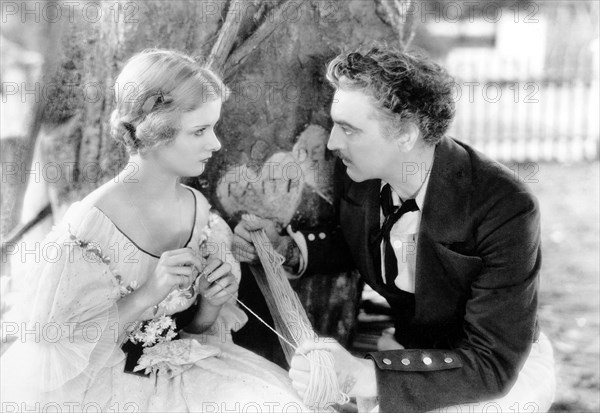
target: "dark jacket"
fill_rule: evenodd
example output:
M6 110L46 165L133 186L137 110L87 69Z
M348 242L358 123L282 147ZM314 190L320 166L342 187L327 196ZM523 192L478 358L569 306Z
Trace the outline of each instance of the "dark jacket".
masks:
M505 394L514 382L538 333L536 313L539 269L541 264L539 208L534 197L513 172L464 144L449 138L443 138L436 148L431 174L423 207L417 247L415 287L414 296L384 285L381 280L378 250L371 247L370 241L380 226L379 194L381 181L373 180L357 183L350 180L342 167L338 190L340 228L331 230L317 229L321 236L307 236L316 231L302 231L308 241L308 273L344 268L353 263L369 285L387 299L395 316L396 339L407 349L368 353L376 364L380 412L423 411L454 404L493 399Z

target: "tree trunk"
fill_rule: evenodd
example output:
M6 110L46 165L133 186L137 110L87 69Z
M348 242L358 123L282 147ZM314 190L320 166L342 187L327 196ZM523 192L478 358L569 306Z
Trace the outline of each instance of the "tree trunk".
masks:
M267 2L209 2L187 1L102 3L101 18L96 24L83 17L70 24L64 36L60 56L60 70L50 81L59 86L47 107L43 145L46 162L55 162L63 166L63 177L50 185L53 208L59 215L65 208L117 174L126 161L126 153L110 139L108 123L113 104L111 88L115 78L128 57L147 47L172 48L194 55L208 56L207 62L223 73L233 95L224 105L217 133L223 145L203 175L187 182L204 193L214 207L234 226L242 212L250 212L297 226L319 225L333 219L331 188L332 155L324 148L330 128L329 108L333 94L324 77L326 63L342 49L377 39L400 45L397 31L398 15L390 17L395 1ZM354 326L360 292L357 273L311 276L293 283L317 331L346 343Z

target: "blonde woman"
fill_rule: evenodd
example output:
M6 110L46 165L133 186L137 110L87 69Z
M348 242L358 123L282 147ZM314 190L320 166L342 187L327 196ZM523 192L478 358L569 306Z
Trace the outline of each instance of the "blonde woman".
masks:
M62 223L45 240L60 247L60 259L42 263L31 275L31 296L23 300L28 331L36 328L48 334L24 335L2 356L2 400L4 408L47 410L50 403L65 411L245 411L304 410L283 369L232 343L230 331L240 328L248 319L235 303L240 274L239 265L230 254L231 231L199 192L179 183L181 177L201 175L212 155L222 147L214 131L228 89L216 75L179 52L149 49L129 59L114 85L117 103L111 119L112 135L126 147L131 157L123 172L71 207Z

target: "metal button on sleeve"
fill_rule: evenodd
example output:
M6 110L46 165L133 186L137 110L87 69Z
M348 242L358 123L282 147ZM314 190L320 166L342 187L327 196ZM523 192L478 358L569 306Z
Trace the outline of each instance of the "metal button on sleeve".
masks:
M382 359L382 362L387 365L391 365L392 363L393 362L389 359L387 358L383 358L385 359Z
M445 363L449 364L453 362L453 359L450 357L446 357L444 360Z
M308 240L310 241L314 241L315 239L315 235L313 234L309 234L308 236Z
M320 233L318 234L320 235L318 235L320 239L324 239L326 238L326 234L322 232Z
M424 364L428 366L432 364L432 359L429 357L424 357L422 361L423 361Z
M407 358L403 358L401 361L402 364L407 366L408 365L410 364L410 360Z

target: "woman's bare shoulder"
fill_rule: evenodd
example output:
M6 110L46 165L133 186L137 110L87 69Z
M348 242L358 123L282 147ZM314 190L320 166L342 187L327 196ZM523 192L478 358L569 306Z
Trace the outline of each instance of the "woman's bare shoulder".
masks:
M186 185L182 184L182 188L187 192L189 191L193 196L195 204L195 212L194 216L195 224L200 226L201 228L208 225L210 210L211 206L207 199L201 192L194 188Z
M182 184L182 187L185 188L193 193L196 201L197 203L197 208L201 210L206 210L206 211L210 210L211 206L206 197L198 190L192 187L185 185Z
M119 185L113 181L109 181L86 196L82 202L91 208L91 207L95 207L103 212L110 217L118 217L122 215L127 215L123 213L129 209L127 201L127 194L123 185Z

